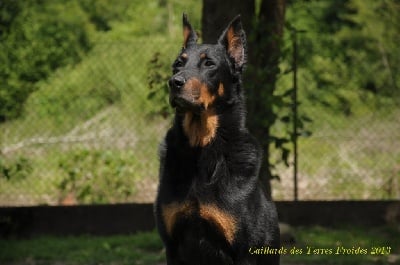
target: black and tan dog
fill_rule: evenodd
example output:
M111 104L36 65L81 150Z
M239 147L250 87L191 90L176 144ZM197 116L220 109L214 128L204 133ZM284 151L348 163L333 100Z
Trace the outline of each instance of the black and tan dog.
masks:
M183 19L184 42L182 50L173 65L173 75L169 81L170 91L170 103L176 110L173 126L168 132L160 149L160 183L155 206L155 213L158 230L165 245L168 265L279 264L279 255L272 255L272 251L253 253L253 249L279 249L279 231L276 211L273 203L267 200L258 184L258 175L261 157L261 150L255 138L250 134L245 126L245 102L241 80L241 75L246 59L246 40L239 16L234 19L223 33L215 45L197 44L197 36L184 14Z

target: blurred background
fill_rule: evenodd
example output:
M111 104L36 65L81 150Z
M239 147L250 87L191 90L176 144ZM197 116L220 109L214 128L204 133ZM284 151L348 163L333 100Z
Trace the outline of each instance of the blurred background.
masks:
M196 1L160 0L156 1L0 1L0 206L87 204L133 202L152 202L156 192L158 167L157 145L171 123L172 112L168 105L168 88L166 82L171 73L170 66L182 45L181 16L185 10L196 29L204 28L213 17L225 21L222 27L233 17L228 13L235 13L235 4L221 16L217 5L227 5L222 1L214 3ZM266 73L250 60L245 86L249 101L248 123L268 124L257 133L266 151L274 200L293 200L295 185L298 200L375 200L400 198L400 25L400 5L398 1L351 0L341 1L303 1L287 1L280 18L279 49L273 88L265 98L253 93L262 90L252 72ZM257 1L249 8L241 10L250 44L261 56L268 52L257 37L257 29L262 28L263 6ZM263 121L252 108L256 105L269 110ZM296 185L294 181L294 140L297 144ZM293 96L296 81L297 97Z

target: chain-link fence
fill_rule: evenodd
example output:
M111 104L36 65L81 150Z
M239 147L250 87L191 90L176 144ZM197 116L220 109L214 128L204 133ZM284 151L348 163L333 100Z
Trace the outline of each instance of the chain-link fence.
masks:
M153 114L155 102L148 100L149 90L148 85L149 63L157 52L174 47L180 47L175 43L155 42L149 43L139 39L132 42L111 42L97 43L93 50L77 65L60 70L47 80L39 85L39 89L31 94L25 105L25 112L23 118L1 124L0 163L0 205L28 205L47 204L51 205L85 203L112 203L132 201L141 202L153 201L157 184L158 164L158 144L170 121L162 116ZM170 53L167 57L176 55ZM170 57L168 64L172 61Z
M132 42L112 42L98 43L83 61L74 66L62 69L40 85L40 89L33 93L25 104L25 112L23 118L1 124L0 202L1 206L46 204L50 205L88 203L150 202L154 200L157 185L158 163L157 146L170 123L170 118L153 114L156 101L148 99L149 91L148 85L149 65L155 54L161 51L168 68L179 47L180 43L147 42L139 40ZM377 113L367 108L356 116L336 118L315 108L306 109L300 106L314 122L316 128L311 136L299 138L298 194L300 199L326 200L333 199L395 199L400 197L400 106L388 108L384 113ZM278 167L277 172L281 179L273 182L273 195L276 200L293 200L293 179L292 168Z
M387 199L400 199L400 110L390 109L383 119L381 115L368 112L361 117L353 118L326 120L322 122L323 128L314 132L311 137L299 137L298 150L298 199L303 200L359 200L370 199L374 200ZM276 199L292 200L294 196L294 188L293 167L286 168L280 167L280 181L273 181L273 192ZM311 113L311 117L320 117L320 113Z
M280 200L380 200L400 198L400 98L395 82L390 81L390 75L383 79L388 82L375 92L374 82L379 83L376 79L368 84L367 80L373 80L364 73L357 80L353 76L361 73L349 70L355 62L345 62L333 57L324 56L321 50L301 54L301 50L309 49L318 43L316 32L298 31L294 28L290 28L291 34L286 36L283 49L289 59L285 59L291 70L291 77L295 76L296 81L292 80L293 86L297 92L298 98L292 98L290 118L297 121L297 159L292 158L288 168L280 165L275 170L280 179L272 182L274 198ZM364 66L359 69L377 68L380 73L393 71L385 67L385 63L371 60L380 67L373 66L361 61ZM321 64L311 70L313 62ZM390 91L391 96L385 95L384 91ZM303 116L303 121L311 121L311 123L301 122ZM349 49L348 54L355 53ZM290 141L294 141L293 135ZM294 165L297 161L297 169Z

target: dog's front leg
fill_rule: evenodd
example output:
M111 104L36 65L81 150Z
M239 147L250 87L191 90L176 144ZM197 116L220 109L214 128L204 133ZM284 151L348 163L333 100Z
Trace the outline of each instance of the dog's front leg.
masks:
M166 247L166 251L167 265L185 265L181 263L180 263L177 256L177 248L175 247Z
M257 265L257 263L256 259L252 258L248 259L250 258L246 255L246 256L239 257L235 260L234 265ZM267 265L269 264L264 264Z

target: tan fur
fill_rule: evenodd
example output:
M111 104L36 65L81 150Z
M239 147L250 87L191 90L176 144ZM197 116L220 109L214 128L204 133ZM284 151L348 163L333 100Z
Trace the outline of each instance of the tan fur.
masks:
M198 212L199 216L211 224L213 224L225 237L228 242L232 244L234 240L237 227L237 222L235 218L231 215L213 204L201 204ZM162 212L163 218L168 235L172 236L173 229L176 222L179 217L187 217L191 215L195 214L195 208L191 202L185 201L187 202L180 203L174 202L167 205L162 205Z
M207 110L201 113L200 117L196 116L191 112L187 112L184 117L183 124L183 128L186 135L189 139L189 144L192 146L199 146L203 147L209 144L212 140L215 137L218 125L218 117L215 113L215 111L211 109L212 110Z
M200 89L200 93L199 102L203 104L205 109L207 110L209 106L213 103L216 98L216 96L211 94L210 93L206 85L207 84L202 83Z
M191 30L187 27L185 26L183 30L183 36L184 38L183 47L186 48L187 42L190 35Z
M194 100L196 100L198 104L204 105L204 110L198 115L193 114L193 112L189 111L185 114L183 121L183 128L186 135L189 139L190 146L199 146L203 147L209 144L215 136L217 131L218 123L218 117L216 114L214 109L210 107L216 99L216 96L211 94L208 89L206 85L196 78L191 78L193 79L188 80L184 87L185 93L193 95L198 94L197 99L194 95ZM218 93L221 89L221 84L220 86ZM223 85L222 88L223 91Z
M231 26L228 30L227 35L228 47L228 52L231 56L231 57L235 59L236 62L242 61L244 56L243 51L240 45L241 45L241 43L240 36L236 35L235 34L234 30Z
M222 210L216 206L211 204L204 204L200 206L200 215L202 218L215 225L219 231L223 234L229 243L232 244L234 240L236 231L236 221L234 217L228 213Z
M222 83L220 83L218 89L218 94L219 96L223 96L224 94L224 87Z
M179 216L188 216L192 214L194 210L193 206L189 203L188 202L184 203L177 203L175 202L170 204L162 206L162 213L167 233L171 236L172 235L172 231L176 221Z
M195 78L190 78L186 83L184 87L185 93L192 96L193 97L193 101L197 101L198 104L202 104L206 110L207 110L210 105L215 101L216 97L216 96L211 94L206 84L201 82L199 79Z
M194 97L193 100L199 100L199 96L194 96L200 94L200 91L202 87L202 83L196 78L190 78L185 84L184 88L185 93Z

